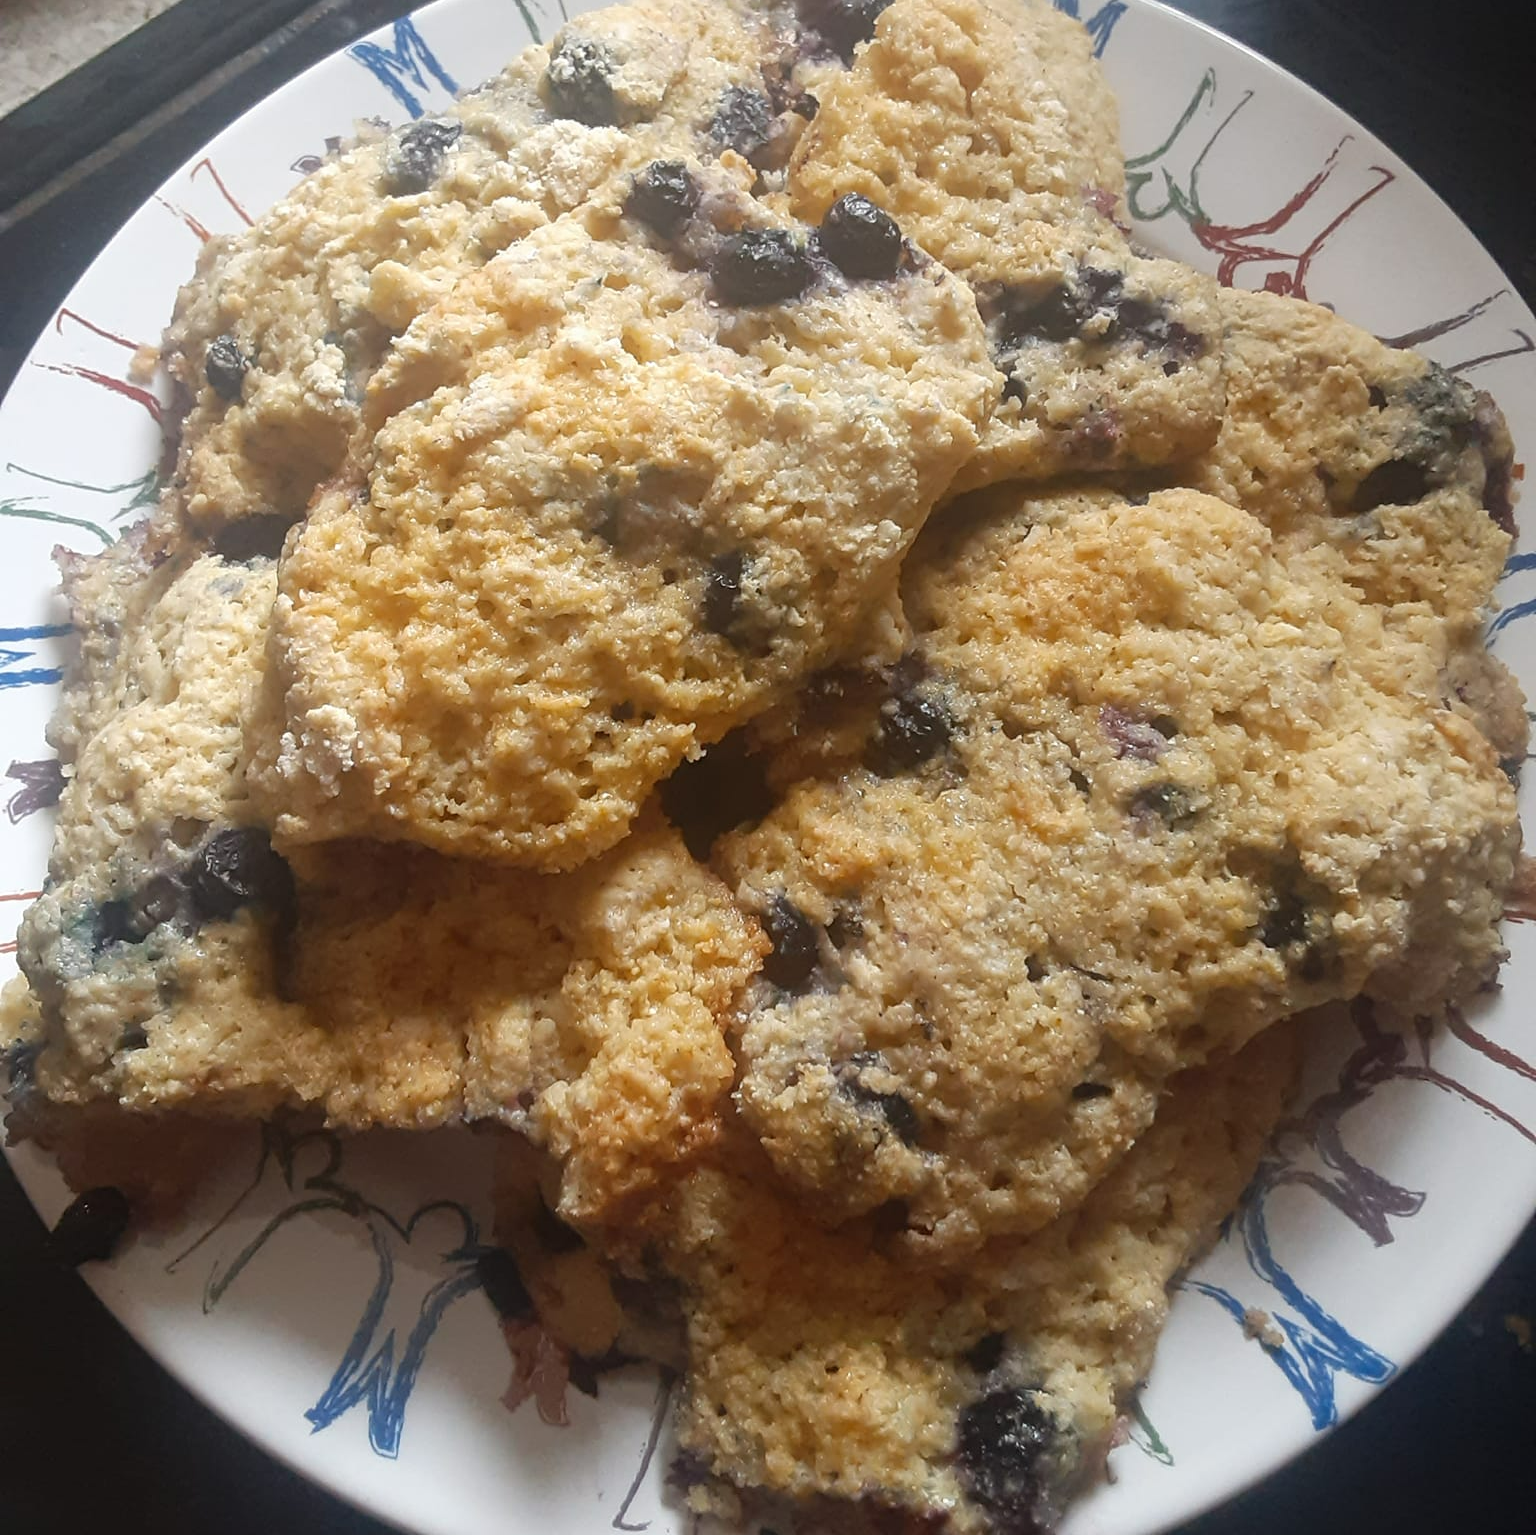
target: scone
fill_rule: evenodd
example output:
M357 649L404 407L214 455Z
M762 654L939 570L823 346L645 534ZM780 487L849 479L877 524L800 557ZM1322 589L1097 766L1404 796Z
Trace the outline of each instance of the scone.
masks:
M155 566L134 542L68 567L70 613L83 639L55 738L72 773L62 800L46 891L23 919L17 952L25 978L7 997L7 1033L25 1057L24 1089L64 1108L256 1116L281 1108L316 1108L335 1126L425 1127L459 1119L494 1118L526 1131L569 1165L571 1208L588 1214L642 1197L660 1170L708 1140L735 1068L723 1037L726 1015L766 944L751 922L654 814L614 853L560 879L455 862L421 850L338 842L289 865L255 819L244 778L276 578L270 558L242 564L211 554Z
M1084 30L1042 1L994 6L987 0L898 0L883 9L849 69L814 81L818 109L798 142L786 176L785 201L801 218L821 222L850 195L892 216L908 236L972 285L1005 388L977 453L960 472L956 490L1004 479L1167 463L1210 445L1222 414L1220 327L1212 280L1182 265L1135 255L1119 223L1124 182L1117 112Z
M907 1263L880 1213L829 1232L781 1187L738 1125L672 1196L666 1227L637 1234L626 1257L649 1281L621 1276L606 1290L588 1255L566 1242L534 1254L525 1233L540 1225L536 1196L510 1208L531 1289L558 1336L576 1352L603 1359L615 1349L655 1353L682 1370L676 1429L683 1453L673 1474L696 1507L737 1512L735 1493L776 1528L774 1496L822 1512L851 1504L871 1519L853 1528L884 1528L893 1514L963 1532L1048 1530L1072 1493L1100 1474L1121 1413L1146 1375L1167 1309L1169 1284L1203 1249L1238 1199L1285 1104L1296 1063L1296 1032L1274 1029L1234 1058L1176 1077L1150 1129L1080 1207L1031 1237L995 1239L972 1257L962 1281ZM683 1341L676 1353L663 1322L680 1313Z
M468 272L583 201L612 176L666 154L706 154L737 146L760 156L785 153L797 119L766 98L762 66L770 40L763 24L723 0L639 1L577 18L442 114L385 133L373 130L300 183L246 232L210 242L166 332L165 359L180 388L179 454L172 490L192 529L210 536L237 519L262 518L273 553L284 526L301 516L316 485L334 473L356 428L364 389L393 338ZM756 129L749 143L738 121L745 116Z
M1220 295L1227 402L1218 438L1211 448L1180 467L1178 480L1250 511L1270 526L1280 556L1291 563L1306 555L1380 605L1420 604L1454 627L1478 627L1488 618L1493 589L1513 541L1513 447L1503 418L1490 397L1412 351L1394 349L1324 307L1268 293L1223 289Z
M901 239L884 271L848 273L812 230L770 214L727 167L658 161L498 257L410 327L372 381L363 424L347 463L291 537L282 561L273 637L278 720L255 776L279 839L290 845L359 834L547 869L569 868L615 844L653 787L685 758L790 691L806 674L854 643L934 502L973 447L996 391L975 306L966 287Z
M1425 1013L1488 982L1502 956L1496 924L1519 839L1514 795L1491 746L1460 714L1431 702L1430 659L1343 582L1286 570L1260 520L1199 493L1167 490L1138 505L1098 490L1041 495L1010 486L984 494L924 534L903 575L911 648L894 667L826 676L764 766L771 810L716 843L715 864L773 941L737 1039L740 1111L779 1169L824 1220L886 1209L911 1253L949 1264L992 1233L1036 1229L1079 1201L1149 1123L1163 1080L1302 1008L1358 993L1412 954L1416 1009Z

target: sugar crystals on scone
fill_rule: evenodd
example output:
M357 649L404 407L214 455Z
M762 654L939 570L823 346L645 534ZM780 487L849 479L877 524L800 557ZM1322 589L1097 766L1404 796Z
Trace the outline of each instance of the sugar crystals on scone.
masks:
M273 631L282 736L258 761L257 778L281 841L365 835L546 868L573 867L619 840L650 790L686 757L771 703L858 638L868 613L890 589L905 550L975 442L996 390L970 291L899 237L879 270L848 274L803 225L773 215L742 188L751 167L664 160L614 184L610 198L536 232L484 268L410 328L372 382L365 422L344 472L318 498L284 555Z
M282 528L302 515L315 486L335 473L358 421L363 390L394 338L468 272L581 202L613 175L665 154L719 152L722 103L739 100L766 140L789 129L761 92L765 27L740 9L714 0L641 1L577 18L440 113L386 130L365 124L361 141L328 159L248 229L205 246L196 278L182 291L166 338L165 359L180 388L179 450L172 491L190 527L205 535L241 518L265 519L280 542Z
M963 1278L918 1267L893 1243L880 1213L835 1231L819 1228L742 1146L689 1175L673 1199L670 1228L655 1238L661 1266L681 1288L686 1355L677 1426L697 1505L732 1507L719 1488L860 1504L864 1513L904 1513L960 1532L1049 1530L1069 1498L1100 1473L1120 1414L1148 1371L1174 1278L1203 1250L1251 1177L1292 1085L1296 1041L1277 1031L1223 1062L1176 1078L1151 1128L1078 1209L1028 1239L997 1239L971 1258Z
M259 712L276 572L268 556L240 562L209 554L155 564L133 539L93 559L67 561L70 614L83 642L67 679L57 741L71 775L62 797L46 892L25 914L17 939L23 977L7 995L6 1026L26 1064L17 1094L53 1108L30 1118L58 1139L75 1126L97 1141L104 1111L230 1118L309 1109L339 1128L425 1128L466 1119L498 1119L551 1147L569 1169L571 1210L592 1221L644 1198L669 1167L707 1144L735 1068L723 1034L733 1002L766 945L754 924L653 813L620 848L569 876L550 877L453 861L420 849L340 842L309 850L290 866L256 820L244 776Z
M784 183L786 204L804 219L825 220L849 198L868 203L894 218L910 237L972 285L1005 386L977 453L957 477L960 490L1002 479L1168 463L1210 444L1222 407L1220 329L1212 280L1178 263L1136 255L1118 222L1124 182L1116 109L1084 30L1043 3L994 8L987 0L898 0L883 9L849 69L817 80L818 109L798 143Z
M806 767L757 825L724 836L715 862L773 941L739 1035L741 1111L783 1175L808 1192L823 1219L899 1207L904 1244L943 1263L995 1232L1033 1230L1077 1202L1146 1126L1168 1073L1227 1049L1301 1008L1355 994L1412 951L1418 959L1421 1010L1477 991L1497 970L1499 906L1519 841L1514 797L1491 746L1462 716L1424 699L1427 658L1342 581L1287 572L1260 520L1193 491L1162 491L1142 505L1090 490L1037 495L1015 485L984 494L929 528L907 564L902 588L914 641L900 663L845 680L831 705L804 710L792 751Z

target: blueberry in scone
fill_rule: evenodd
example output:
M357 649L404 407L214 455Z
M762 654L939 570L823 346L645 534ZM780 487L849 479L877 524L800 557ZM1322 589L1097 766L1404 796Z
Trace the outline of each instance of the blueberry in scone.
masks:
M165 340L164 358L179 387L174 495L190 528L202 535L249 515L301 516L316 485L334 473L356 426L366 383L400 330L486 260L575 206L615 174L672 154L719 153L709 129L729 93L759 89L775 48L762 23L724 0L639 1L577 18L441 113L387 131L366 126L358 143L331 157L243 233L208 242L195 279L183 290ZM763 129L778 146L792 142L795 115L775 107Z
M656 162L498 257L411 326L371 381L362 432L344 468L285 546L273 629L278 725L258 751L254 780L284 846L352 835L392 839L549 869L573 866L617 842L652 789L687 757L765 708L860 637L929 510L973 447L997 388L971 293L936 263L911 251L887 277L851 279L820 250L815 231L769 213L733 172L692 160Z
M880 1211L834 1232L818 1226L754 1159L749 1136L684 1180L649 1259L681 1292L686 1360L677 1421L695 1507L731 1509L735 1491L861 1503L866 1512L939 1520L958 1532L1049 1530L1072 1493L1098 1475L1119 1418L1148 1371L1172 1281L1203 1249L1248 1182L1291 1085L1297 1054L1294 1034L1276 1029L1225 1061L1176 1077L1147 1132L1078 1208L1029 1238L997 1238L971 1257L963 1278L914 1266L890 1243Z
M897 0L881 10L847 70L815 79L818 110L798 141L785 179L784 203L802 218L838 227L850 196L895 222L905 236L966 280L974 289L1004 388L977 452L956 481L959 490L1001 479L1168 463L1210 444L1222 412L1220 327L1211 280L1177 263L1135 255L1117 222L1124 181L1116 108L1083 29L1042 1L997 8L982 0Z
M1262 292L1221 291L1227 402L1217 442L1178 470L1179 480L1244 508L1268 523L1283 559L1314 558L1379 605L1422 604L1455 627L1483 624L1513 534L1513 449L1505 421L1489 396L1412 351L1395 349L1322 307Z
M460 863L417 849L337 842L287 862L254 816L245 776L251 742L262 734L262 681L276 574L271 558L237 563L216 555L157 560L138 537L92 559L66 559L66 594L80 642L52 735L71 774L60 807L46 891L24 917L17 939L23 978L6 994L6 1033L19 1041L9 1083L29 1133L78 1147L112 1134L110 1110L151 1122L176 1110L214 1118L313 1108L338 1127L425 1127L460 1119L496 1119L530 1135L566 1168L568 1209L589 1221L643 1198L710 1135L735 1071L723 1031L733 1001L767 945L757 928L654 814L615 852L559 879ZM117 1134L125 1163L113 1176L133 1178L134 1141Z
M1177 469L1179 479L1253 512L1271 527L1278 555L1290 565L1325 569L1382 609L1387 622L1431 661L1420 674L1425 698L1465 715L1489 738L1511 774L1523 764L1529 731L1523 696L1509 670L1486 649L1483 634L1514 530L1514 452L1507 425L1492 398L1414 352L1393 348L1327 309L1268 293L1222 290L1227 407L1216 443Z
M737 1037L740 1111L776 1166L828 1220L899 1206L901 1245L944 1263L996 1232L1034 1230L1077 1203L1145 1128L1168 1073L1227 1050L1300 1009L1414 976L1414 1008L1425 1013L1486 985L1503 954L1496 925L1519 839L1514 799L1493 747L1436 693L1433 654L1340 579L1283 564L1262 521L1194 491L1163 491L1136 505L1103 490L1038 494L1010 485L972 497L927 530L903 569L908 654L798 711L782 769L765 750L772 809L714 842L714 862L771 941Z

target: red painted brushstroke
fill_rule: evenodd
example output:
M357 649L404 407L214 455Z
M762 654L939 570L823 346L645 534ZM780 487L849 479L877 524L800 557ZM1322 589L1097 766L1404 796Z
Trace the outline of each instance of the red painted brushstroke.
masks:
M204 157L194 165L188 179L195 177L199 171L206 170L226 202L239 218L249 227L255 222L236 198L232 194L209 157Z
M91 369L69 364L50 364L40 363L36 365L48 371L81 378L141 405L158 426L162 418L162 406L158 399L148 390Z
M55 330L62 335L65 318L71 320L94 334L133 352L140 350L140 344L99 326L68 307L62 307L55 316Z
M1255 237L1277 235L1316 196L1336 170L1339 156L1349 140L1345 137L1331 153L1321 169L1271 215L1247 225L1223 225L1197 219L1190 229L1202 246L1218 256L1218 280L1225 286L1234 286L1239 267L1258 260L1292 264L1292 272L1271 272L1264 280L1265 291L1307 299L1306 280L1311 265L1331 237L1358 209L1396 179L1395 173L1381 166L1370 167L1379 179L1345 207L1300 252L1251 243Z
M181 220L200 241L205 243L212 238L212 234L205 225L184 209L158 194L155 194L154 200Z
M1536 1081L1536 1067L1511 1051L1489 1039L1471 1026L1458 1010L1452 1009L1449 1018L1449 1030L1456 1038L1496 1064L1527 1080Z
M1433 1032L1431 1020L1419 1019L1415 1024L1424 1065L1420 1067L1400 1066L1393 1074L1401 1079L1423 1081L1476 1106L1492 1117L1514 1129L1533 1145L1536 1145L1536 1133L1515 1116L1469 1088L1454 1077L1430 1064Z

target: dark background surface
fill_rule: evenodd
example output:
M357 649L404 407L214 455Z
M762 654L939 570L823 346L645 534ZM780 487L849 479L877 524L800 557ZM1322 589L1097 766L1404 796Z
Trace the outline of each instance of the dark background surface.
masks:
M49 1256L41 1226L8 1170L0 1167L0 1535L277 1535L380 1535L383 1529L271 1461L196 1403L136 1347L72 1272ZM185 0L147 28L0 123L0 389L81 271L115 229L197 145L302 67L410 8L388 0ZM1536 1530L1536 1357L1506 1319L1536 1319L1536 1224L1481 1293L1429 1352L1365 1412L1249 1494L1187 1527L1186 1535L1373 1535L1379 1531L1527 1535ZM1268 55L1339 103L1423 175L1491 251L1530 303L1536 295L1536 129L1525 6L1477 0L1454 6L1399 0L1186 0L1178 6ZM526 1522L507 1509L509 1532Z

